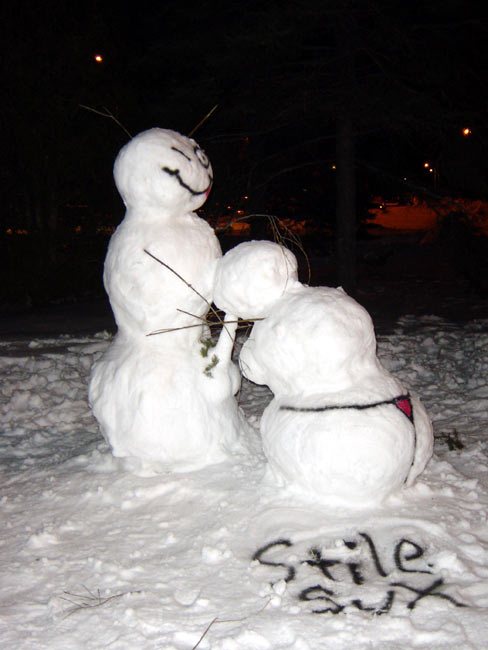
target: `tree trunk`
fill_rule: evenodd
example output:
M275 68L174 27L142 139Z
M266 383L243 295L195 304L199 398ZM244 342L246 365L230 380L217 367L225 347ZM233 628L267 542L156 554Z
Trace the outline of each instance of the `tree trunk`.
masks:
M338 284L343 287L346 292L353 293L356 286L356 180L355 173L353 123L351 118L345 114L337 118L336 149L336 256Z
M354 50L354 28L353 13L350 0L343 0L337 23L337 40L336 45L338 57L337 75L340 89L340 98L338 103L336 123L336 256L338 283L349 293L353 293L356 286L356 178L355 174L353 106L355 98L356 76Z

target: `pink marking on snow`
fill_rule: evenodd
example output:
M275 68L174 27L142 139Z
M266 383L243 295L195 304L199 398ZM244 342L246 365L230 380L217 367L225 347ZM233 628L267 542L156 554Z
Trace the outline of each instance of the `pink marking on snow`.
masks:
M397 401L396 402L396 406L400 409L410 418L412 415L412 409L410 401L408 399L404 398Z

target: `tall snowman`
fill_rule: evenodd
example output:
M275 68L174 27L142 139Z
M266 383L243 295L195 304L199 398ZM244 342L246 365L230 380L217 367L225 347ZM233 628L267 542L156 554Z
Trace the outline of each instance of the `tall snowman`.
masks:
M212 168L207 156L194 140L173 131L155 128L139 134L120 150L114 166L115 183L126 207L125 217L110 240L104 268L104 283L117 324L117 333L109 348L93 368L89 388L89 401L102 433L116 456L137 459L135 464L176 471L192 470L225 460L235 444L242 423L234 396L239 386L239 376L231 360L236 324L224 326L215 348L206 339L205 318L213 298L213 286L217 260L223 255L213 229L193 212L205 202L212 185Z

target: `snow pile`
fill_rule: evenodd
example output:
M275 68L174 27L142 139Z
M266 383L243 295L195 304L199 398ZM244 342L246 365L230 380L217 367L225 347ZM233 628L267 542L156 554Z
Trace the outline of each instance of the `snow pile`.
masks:
M401 320L394 334L377 340L381 363L422 398L433 420L436 437L435 454L415 486L390 499L387 504L366 511L326 507L290 499L262 482L265 466L258 430L260 417L272 396L267 389L243 382L240 403L253 427L248 442L251 451L241 450L233 460L193 472L144 477L128 472L100 437L86 400L89 369L111 342L108 334L0 344L2 531L1 535L0 646L9 649L60 649L227 650L406 649L485 649L488 636L488 460L488 321L473 322L461 328L432 317Z

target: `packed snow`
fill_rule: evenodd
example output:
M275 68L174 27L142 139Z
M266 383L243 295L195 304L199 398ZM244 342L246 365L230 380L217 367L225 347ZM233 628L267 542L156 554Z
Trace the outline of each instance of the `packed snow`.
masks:
M230 250L218 264L214 297L216 305L242 317L259 316L239 355L239 364L244 377L255 383L269 386L275 397L263 413L260 428L265 456L268 460L267 479L274 484L328 504L352 506L379 504L392 493L412 485L432 455L433 435L431 422L419 398L408 391L380 362L376 354L376 341L373 323L367 310L340 288L311 287L298 282L296 258L278 243L266 241L244 242Z
M160 468L181 471L195 470L225 460L236 445L238 432L245 427L234 396L239 387L240 376L231 359L236 323L232 317L215 349L202 342L202 324L212 303L216 265L222 254L219 242L212 228L193 212L205 202L213 182L212 167L206 155L194 140L171 130L152 128L134 137L119 152L114 165L115 182L126 207L125 216L110 240L104 266L104 283L118 328L115 338L103 357L94 366L89 388L90 403L102 433L116 456L128 459L133 466L153 472ZM166 336L153 335L160 327L169 330Z
M459 326L435 317L402 317L392 334L378 336L378 356L385 368L421 397L434 424L435 454L415 484L381 505L366 509L331 507L290 496L263 481L266 466L259 431L260 417L273 396L268 389L243 381L238 401L250 425L242 448L225 462L196 471L143 476L113 456L89 409L87 395L90 367L108 348L113 337L108 333L0 342L2 427L0 439L2 530L0 597L0 646L7 649L228 650L314 650L485 649L488 637L488 462L488 320L478 320Z

